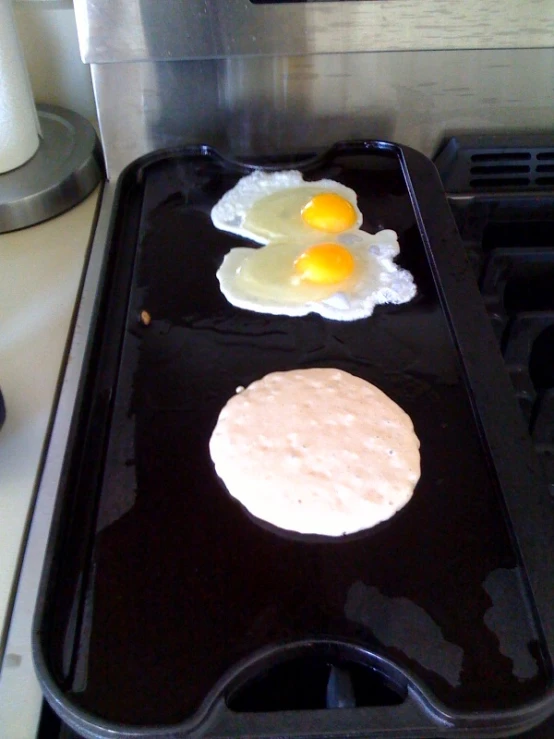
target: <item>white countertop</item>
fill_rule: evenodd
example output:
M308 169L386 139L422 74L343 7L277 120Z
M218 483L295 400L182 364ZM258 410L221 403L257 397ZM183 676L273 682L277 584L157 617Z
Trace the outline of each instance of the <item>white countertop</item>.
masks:
M19 618L17 639L10 631L10 620L28 528L32 516L41 463L55 405L77 298L79 291L100 189L98 187L85 201L64 214L37 226L0 236L0 383L7 410L6 422L0 433L0 725L0 737L8 739L30 739L34 738L42 696L32 666L30 631L34 599L29 592L25 624Z

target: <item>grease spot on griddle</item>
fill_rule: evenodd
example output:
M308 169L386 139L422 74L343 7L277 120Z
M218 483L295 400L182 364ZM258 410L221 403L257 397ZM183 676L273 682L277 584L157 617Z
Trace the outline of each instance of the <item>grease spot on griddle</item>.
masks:
M513 661L513 674L518 678L524 680L534 678L538 673L538 665L530 651L529 644L533 642L534 636L528 629L522 628L522 624L527 626L527 622L513 619L512 614L517 612L521 607L522 600L521 593L522 584L518 570L501 568L491 572L484 582L483 587L492 599L493 605L485 612L484 621L488 628L499 638L499 651Z
M441 676L453 687L459 686L464 653L461 647L446 640L440 628L423 608L404 597L391 598L384 595L375 587L366 585L359 581L353 584L348 592L345 608L347 618L370 629L379 642L386 646L398 649L427 669Z

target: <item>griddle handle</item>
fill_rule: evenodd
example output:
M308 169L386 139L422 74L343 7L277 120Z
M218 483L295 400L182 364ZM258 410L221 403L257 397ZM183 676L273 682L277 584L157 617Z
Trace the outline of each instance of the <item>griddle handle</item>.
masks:
M410 689L404 702L398 705L369 707L290 711L271 713L236 713L229 710L222 697L214 708L207 722L190 736L232 739L245 736L261 739L267 737L284 736L292 738L325 737L336 739L346 737L361 737L360 726L364 726L363 739L383 739L384 731L389 738L422 737L440 737L451 724L418 697Z

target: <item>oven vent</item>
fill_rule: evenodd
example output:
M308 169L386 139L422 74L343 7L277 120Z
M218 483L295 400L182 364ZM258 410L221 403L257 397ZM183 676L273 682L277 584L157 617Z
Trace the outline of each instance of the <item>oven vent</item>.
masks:
M511 136L513 135L460 135L447 140L435 158L435 163L439 171L446 191L450 194L471 194L518 191L516 192L554 190L554 136L535 134Z

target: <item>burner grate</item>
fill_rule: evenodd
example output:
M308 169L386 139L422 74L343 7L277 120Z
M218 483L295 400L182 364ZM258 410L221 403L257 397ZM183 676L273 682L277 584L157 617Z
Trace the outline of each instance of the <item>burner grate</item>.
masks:
M435 159L459 230L480 287L482 296L536 450L543 463L551 493L554 498L554 140L550 137L534 135L527 137L495 136L461 136L449 140Z
M490 135L476 136L467 135L451 138L442 149L436 159L446 190L449 194L498 190L502 192L513 191L523 192L532 190L541 191L554 188L554 138L550 135L515 136L507 135Z

